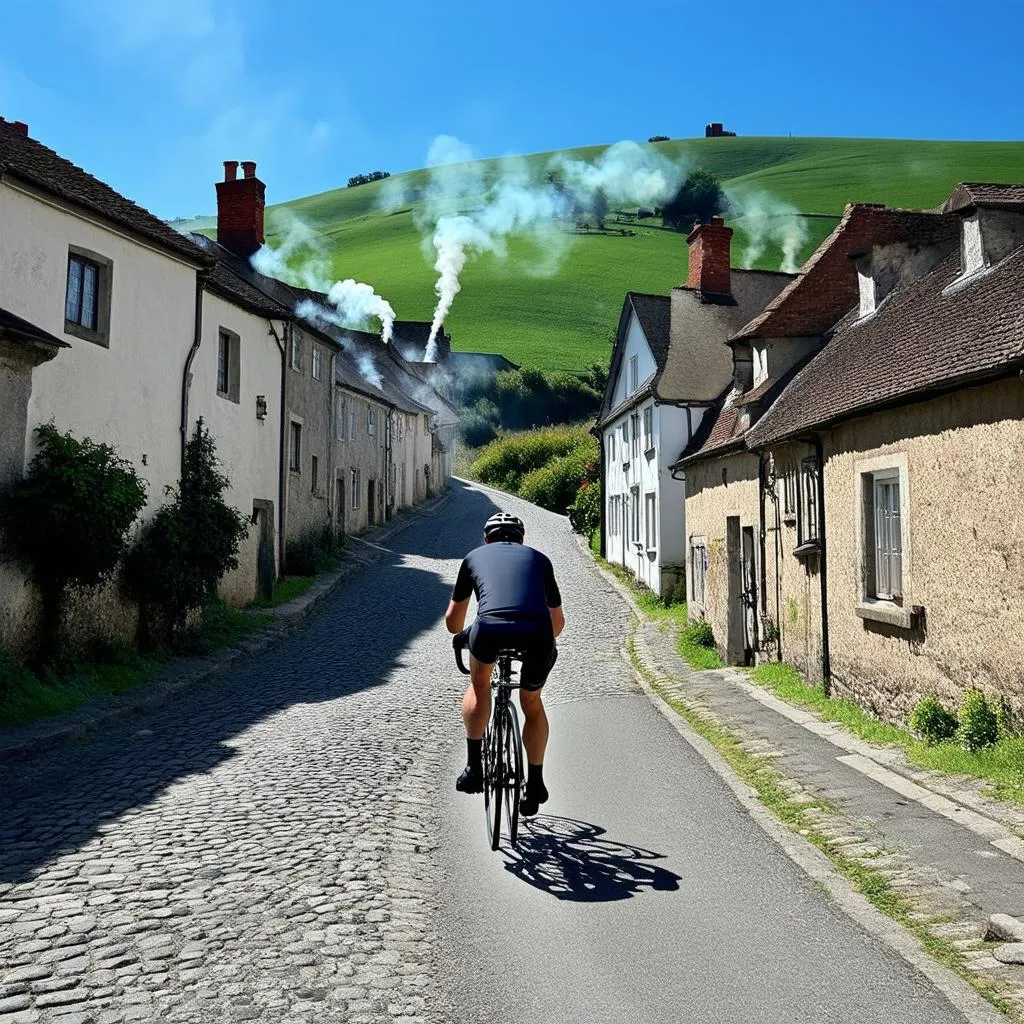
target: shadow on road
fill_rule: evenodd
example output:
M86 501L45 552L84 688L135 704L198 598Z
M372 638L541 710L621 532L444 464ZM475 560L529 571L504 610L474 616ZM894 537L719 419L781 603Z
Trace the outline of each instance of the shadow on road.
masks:
M661 854L630 844L605 839L606 830L594 824L552 815L541 815L531 819L522 820L517 850L509 851L510 859L505 863L506 870L533 886L562 900L581 902L607 902L627 899L646 889L658 891L678 891L680 876L650 862L665 858Z

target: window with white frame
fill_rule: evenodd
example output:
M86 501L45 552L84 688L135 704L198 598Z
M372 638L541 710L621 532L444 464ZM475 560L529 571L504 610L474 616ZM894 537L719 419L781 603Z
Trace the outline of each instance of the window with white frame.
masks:
M690 547L690 602L696 606L703 608L705 604L706 578L707 568L707 549L706 538L691 538Z
M321 361L322 357L320 347L314 343L311 352L311 374L314 380L320 380L322 375L321 368Z
M302 368L302 340L300 335L293 331L291 338L290 365L293 370L301 372Z
M335 428L337 440L345 441L345 432L347 409L347 400L344 394L339 393L336 397L336 417Z
M630 357L629 370L629 377L630 389L629 393L633 393L637 391L639 387L638 368L638 356L634 355Z
M875 599L899 602L903 595L903 548L900 477L898 469L893 468L863 475L862 482L865 507L864 538L867 596Z
M641 512L639 490L639 486L633 486L630 492L631 518L630 539L636 542L640 536L640 516Z
M645 496L645 530L646 548L650 551L656 549L657 543L657 497L655 492L648 492Z
M216 391L218 395L238 404L240 397L240 340L237 334L221 328L218 332L217 377Z
M608 517L608 532L610 536L618 535L621 527L621 497L618 495L613 495L609 497Z
M368 404L367 407L367 434L371 436L375 435L375 408Z
M621 425L621 457L623 464L627 464L629 460L630 428L630 422L627 418Z
M649 453L654 451L653 422L653 406L648 406L643 411L643 428L644 450Z
M608 434L608 447L607 449L609 462L613 461L615 457L615 444L616 432L611 430Z
M631 450L633 458L639 456L640 432L640 417L639 413L635 412L630 416L630 429L632 446Z
M819 468L815 457L803 459L800 469L798 496L798 546L817 543L819 533L818 480Z
M360 508L361 483L361 470L353 468L350 472L350 494L351 508L356 509Z
M292 472L301 472L302 438L302 428L301 424L294 422L290 422L289 449L289 467Z

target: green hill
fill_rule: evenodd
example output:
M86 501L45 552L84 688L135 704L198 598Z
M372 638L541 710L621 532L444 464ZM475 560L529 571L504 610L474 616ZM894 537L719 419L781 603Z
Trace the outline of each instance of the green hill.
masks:
M555 274L541 276L536 269L542 255L530 239L513 239L506 259L485 256L469 263L462 276L462 286L446 325L458 350L500 352L517 363L555 369L577 369L606 358L626 290L664 293L687 276L685 235L613 211L606 224L611 231L628 230L634 234L576 233L572 224L563 225L568 248ZM662 155L717 174L725 187L765 191L802 212L807 235L799 257L803 260L832 229L848 201L875 202L910 208L930 208L940 203L959 180L1024 182L1024 143L949 142L814 138L723 138L669 141L655 146ZM391 302L401 319L430 319L434 305L432 257L425 256L414 220L416 191L426 185L427 172L419 170L361 186L330 191L270 208L269 227L275 210L288 209L327 240L335 274L367 282ZM380 209L381 190L399 187L414 199L391 213ZM733 265L740 264L748 236L743 217L733 220ZM754 266L777 270L783 257L777 246L769 245ZM540 179L553 153L523 157ZM568 156L594 161L606 146L568 151ZM503 161L491 160L488 167L495 170Z

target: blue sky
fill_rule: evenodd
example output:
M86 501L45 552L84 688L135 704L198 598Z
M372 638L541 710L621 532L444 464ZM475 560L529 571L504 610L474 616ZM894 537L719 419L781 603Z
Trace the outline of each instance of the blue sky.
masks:
M163 217L211 212L222 159L255 159L272 203L342 185L351 174L380 168L395 172L422 166L433 136L453 133L487 156L667 135L696 136L713 119L744 135L806 135L1008 140L1024 138L1019 40L1024 29L1024 0L978 0L972 4L875 0L702 3L637 0L627 4L522 0L509 4L462 0L337 2L244 0L9 0L0 7L0 115L29 122L31 134Z

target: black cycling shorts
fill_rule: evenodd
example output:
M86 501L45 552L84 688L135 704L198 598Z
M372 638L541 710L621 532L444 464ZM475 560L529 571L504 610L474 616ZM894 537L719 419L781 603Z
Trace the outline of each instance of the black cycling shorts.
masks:
M537 691L543 687L557 657L557 652L550 622L544 623L537 620L517 621L477 617L469 631L469 650L476 659L485 664L493 664L497 659L498 652L504 649L515 649L523 654L520 676L520 688L529 691Z

